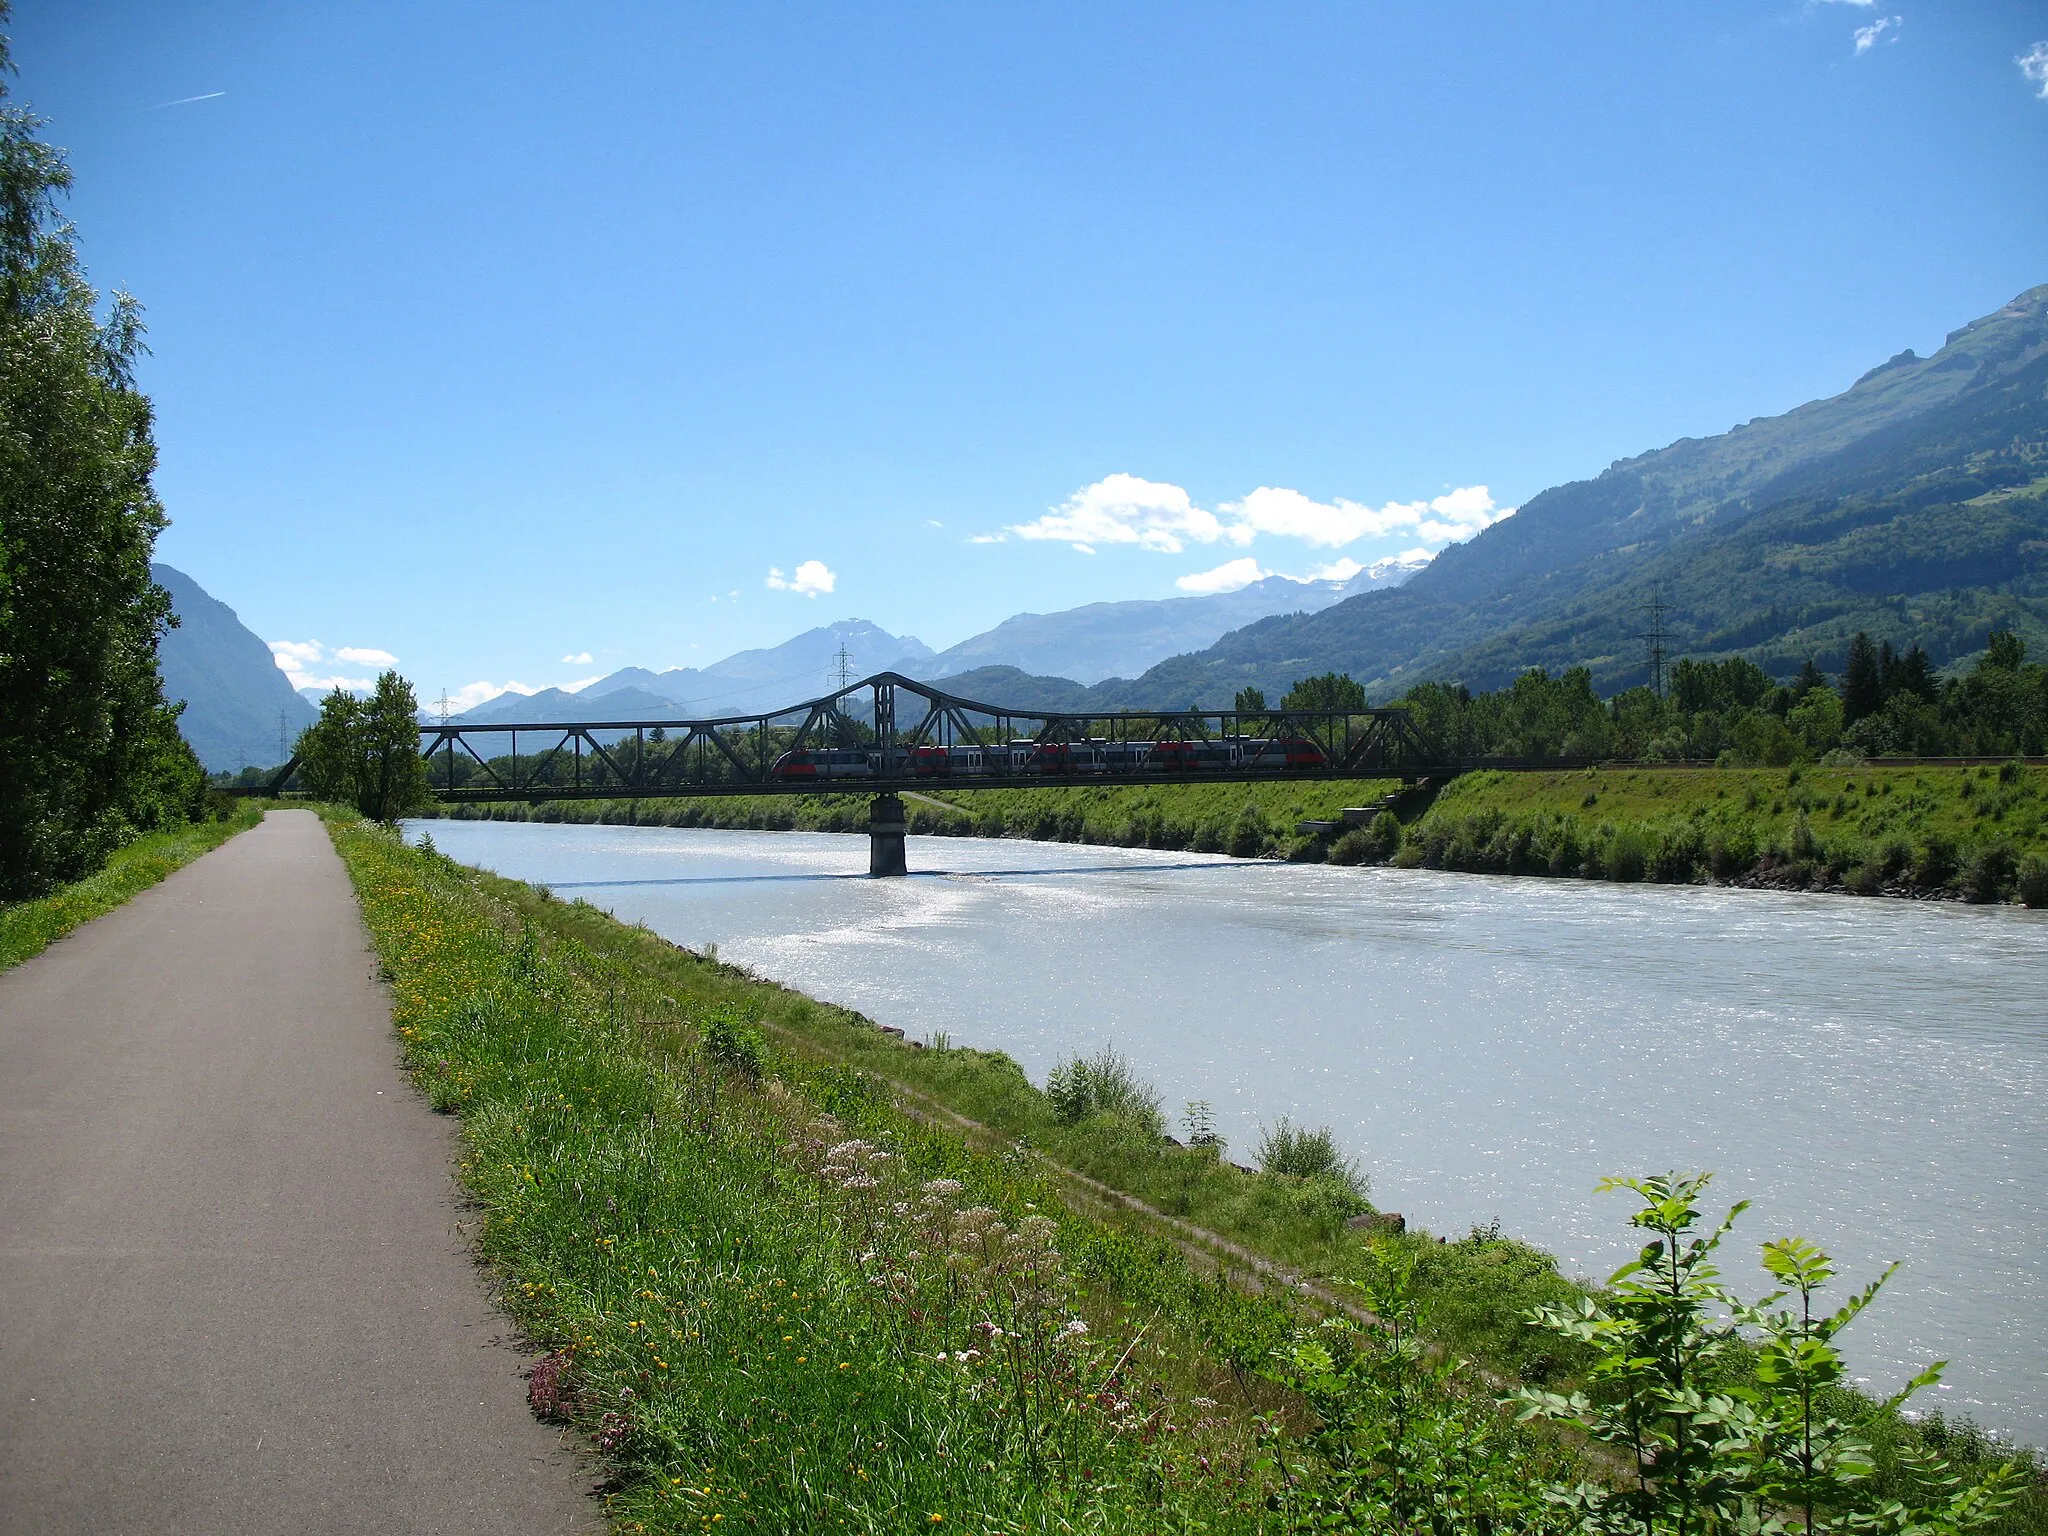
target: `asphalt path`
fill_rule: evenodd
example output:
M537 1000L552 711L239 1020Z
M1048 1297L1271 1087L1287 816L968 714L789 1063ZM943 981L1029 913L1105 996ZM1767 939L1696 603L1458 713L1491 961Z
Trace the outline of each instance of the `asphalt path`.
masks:
M521 1356L468 1255L450 1167L455 1138L398 1071L389 1010L342 865L312 813L282 811L0 978L0 1533L53 1536L75 1533L512 1533L545 1536L599 1525L575 1451L527 1412Z

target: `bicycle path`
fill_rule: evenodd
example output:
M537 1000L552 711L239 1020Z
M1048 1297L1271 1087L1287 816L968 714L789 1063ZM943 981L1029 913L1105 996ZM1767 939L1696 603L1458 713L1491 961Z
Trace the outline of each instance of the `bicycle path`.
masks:
M0 1534L100 1533L323 1536L583 1532L601 1524L575 1453L527 1411L520 1355L469 1257L450 1168L455 1136L399 1072L389 1010L343 866L313 813L281 811L0 978Z

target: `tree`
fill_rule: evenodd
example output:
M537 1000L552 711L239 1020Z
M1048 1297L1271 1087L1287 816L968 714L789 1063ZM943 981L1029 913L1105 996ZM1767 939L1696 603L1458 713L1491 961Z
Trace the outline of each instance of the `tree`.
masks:
M1986 651L1981 663L1982 667L2016 673L2024 661L2025 645L2018 633L2008 629L1995 631L1990 635Z
M1880 654L1868 634L1860 630L1852 640L1843 674L1840 693L1844 726L1850 726L1881 709L1885 701Z
M101 321L97 295L82 277L71 228L55 211L72 178L61 152L38 138L44 121L6 101L0 84L0 899L23 899L84 875L135 833L201 812L204 778L163 697L156 661L157 637L171 621L169 597L150 577L150 558L165 517L150 485L155 460L149 400L135 388L133 368L143 349L139 307L118 293ZM6 43L0 39L0 83L12 69Z
M1364 687L1346 674L1330 673L1296 681L1281 701L1281 710L1364 712L1368 707Z
M352 805L366 818L389 823L423 806L429 798L427 766L420 754L416 699L411 685L393 670L380 675L371 698L362 701L338 687L323 700L321 718L302 733L297 746L301 776L316 795L333 802Z
M1266 700L1262 689L1255 687L1247 687L1236 692L1233 704L1234 711L1242 715L1263 713L1267 708Z

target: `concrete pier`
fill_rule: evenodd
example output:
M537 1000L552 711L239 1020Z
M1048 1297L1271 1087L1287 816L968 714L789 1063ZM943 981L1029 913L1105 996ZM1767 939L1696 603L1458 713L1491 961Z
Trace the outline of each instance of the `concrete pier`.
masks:
M906 845L906 812L902 800L892 793L874 796L870 816L870 877L898 877L907 875Z

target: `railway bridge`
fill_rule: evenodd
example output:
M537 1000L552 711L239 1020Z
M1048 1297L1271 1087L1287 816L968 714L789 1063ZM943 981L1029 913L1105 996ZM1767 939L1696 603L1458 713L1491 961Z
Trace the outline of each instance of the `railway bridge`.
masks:
M1068 712L1020 709L968 699L887 671L812 700L762 714L701 719L422 724L419 745L436 798L457 803L841 792L870 794L871 874L905 874L905 790L1338 779L1396 777L1408 782L1459 771L1419 732L1406 709ZM296 755L261 792L281 792L299 766Z

